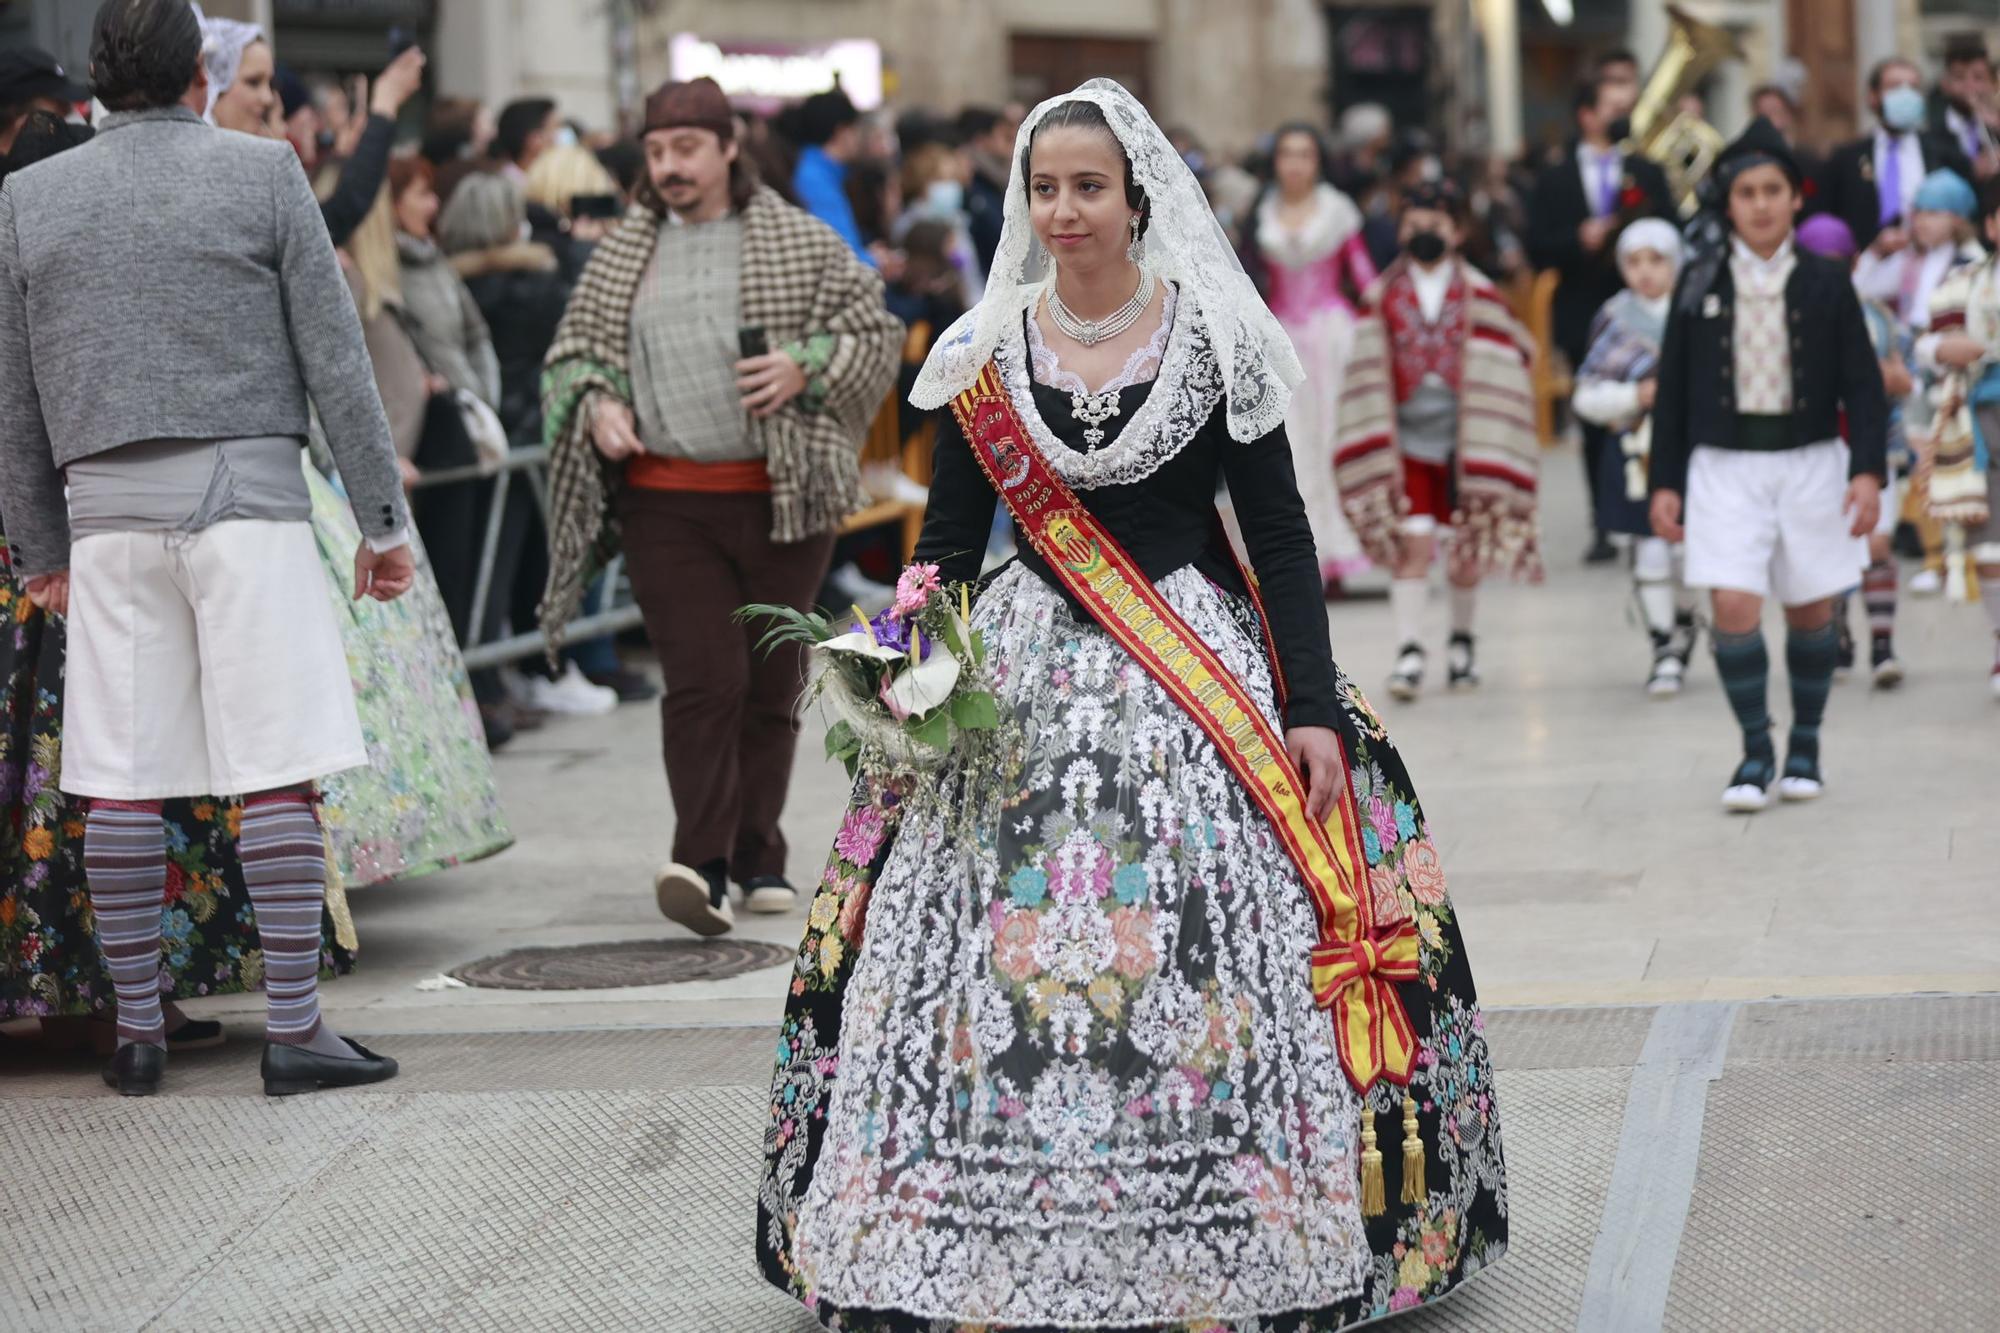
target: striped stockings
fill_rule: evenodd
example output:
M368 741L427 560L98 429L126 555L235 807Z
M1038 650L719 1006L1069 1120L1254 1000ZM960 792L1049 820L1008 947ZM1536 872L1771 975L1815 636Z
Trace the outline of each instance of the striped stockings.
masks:
M1897 603L1898 572L1892 560L1882 559L1871 563L1864 573L1861 588L1872 641L1877 650L1883 648L1892 642Z
M88 892L100 950L117 998L117 1036L120 1047L136 1042L165 1047L165 1029L161 1002L162 926L166 873L165 831L159 802L92 801L86 819L84 857Z
M301 790L255 794L246 800L239 841L244 877L254 911L264 957L268 1039L276 1044L312 1046L321 1029L317 992L326 872L322 834L309 796Z

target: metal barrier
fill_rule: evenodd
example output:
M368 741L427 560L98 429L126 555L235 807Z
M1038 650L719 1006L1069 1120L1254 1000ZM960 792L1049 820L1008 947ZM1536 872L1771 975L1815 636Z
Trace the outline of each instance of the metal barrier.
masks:
M544 651L545 641L540 629L490 641L482 640L508 497L516 473L524 473L547 531L549 512L546 473L548 450L540 446L513 450L496 471L476 464L422 472L412 491L490 479L495 484L484 530L466 641L461 648L467 669L478 670L532 657ZM638 626L643 621L623 575L623 556L613 560L602 575L604 609L576 618L565 627L564 641L572 644Z

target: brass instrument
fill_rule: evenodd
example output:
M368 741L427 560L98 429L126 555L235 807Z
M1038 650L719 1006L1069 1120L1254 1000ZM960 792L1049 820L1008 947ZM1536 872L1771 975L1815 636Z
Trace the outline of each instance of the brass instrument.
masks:
M1697 191L1726 144L1721 134L1701 117L1676 110L1678 99L1694 91L1722 60L1744 58L1735 36L1725 28L1691 17L1677 5L1667 5L1670 29L1666 48L1645 81L1631 115L1631 132L1627 147L1661 164L1682 213L1692 213L1697 205Z

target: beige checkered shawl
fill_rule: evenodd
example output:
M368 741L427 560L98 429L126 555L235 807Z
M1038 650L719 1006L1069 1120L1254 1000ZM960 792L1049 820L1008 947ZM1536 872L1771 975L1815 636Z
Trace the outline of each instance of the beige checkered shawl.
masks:
M773 349L811 345L808 393L751 428L761 437L772 482L773 541L789 543L834 530L861 505L857 452L870 422L894 381L904 329L884 305L879 274L856 258L835 231L761 187L743 208L741 299L743 323L763 328ZM632 306L655 246L662 215L644 203L636 204L598 246L578 285L546 360L542 388L545 440L550 450L550 576L540 615L552 653L580 607L584 587L619 550L620 535L609 504L621 474L605 462L589 440L587 401L597 393L632 402L628 357Z

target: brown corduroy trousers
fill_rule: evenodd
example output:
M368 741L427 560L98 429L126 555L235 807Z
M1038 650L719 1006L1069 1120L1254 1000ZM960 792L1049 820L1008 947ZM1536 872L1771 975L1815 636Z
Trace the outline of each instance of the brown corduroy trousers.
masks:
M663 749L669 790L676 814L672 859L693 867L724 860L736 881L785 873L787 846L779 826L793 764L805 654L802 647L758 648L770 624L736 622L736 610L751 602L810 608L827 571L834 541L830 534L783 546L770 540L772 517L769 495L673 492L626 486L617 501L629 574L649 638L664 668Z

